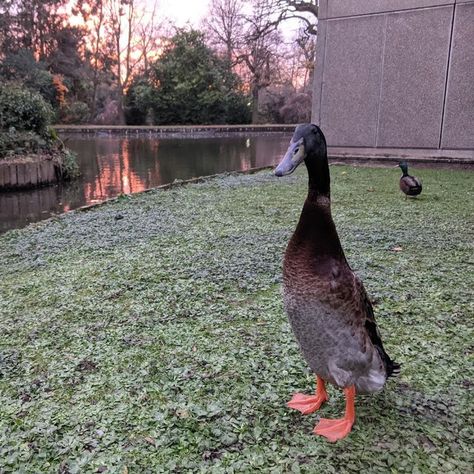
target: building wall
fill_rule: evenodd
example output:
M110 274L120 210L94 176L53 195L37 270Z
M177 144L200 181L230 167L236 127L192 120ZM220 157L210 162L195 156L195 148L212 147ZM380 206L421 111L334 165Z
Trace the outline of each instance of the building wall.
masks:
M320 15L314 88L313 121L321 126L330 145L335 147L449 149L474 150L474 0L320 0Z

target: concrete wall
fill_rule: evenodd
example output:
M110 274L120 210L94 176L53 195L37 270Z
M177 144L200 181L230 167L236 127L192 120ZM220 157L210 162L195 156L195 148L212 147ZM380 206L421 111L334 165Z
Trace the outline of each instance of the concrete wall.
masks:
M314 89L313 119L325 132L329 146L342 147L439 150L444 149L474 150L474 0L320 0L320 16Z

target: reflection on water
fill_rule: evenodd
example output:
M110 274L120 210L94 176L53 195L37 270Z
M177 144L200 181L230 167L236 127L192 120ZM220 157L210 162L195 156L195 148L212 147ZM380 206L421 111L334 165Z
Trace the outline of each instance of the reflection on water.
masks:
M134 193L179 179L186 179L228 171L242 170L275 164L286 149L290 137L286 134L273 133L265 135L251 135L214 138L164 138L142 137L131 138L111 136L87 137L69 136L64 138L68 147L75 151L78 155L81 177L70 183L27 191L0 193L0 232L21 227L33 222L91 203L99 202L122 193Z

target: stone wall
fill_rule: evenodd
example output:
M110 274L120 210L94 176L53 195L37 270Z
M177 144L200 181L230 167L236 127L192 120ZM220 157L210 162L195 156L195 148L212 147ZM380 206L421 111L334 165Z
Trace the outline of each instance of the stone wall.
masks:
M327 137L328 144L334 147L348 147L374 149L413 149L474 151L474 0L320 0L320 16L314 89L313 121L321 126Z

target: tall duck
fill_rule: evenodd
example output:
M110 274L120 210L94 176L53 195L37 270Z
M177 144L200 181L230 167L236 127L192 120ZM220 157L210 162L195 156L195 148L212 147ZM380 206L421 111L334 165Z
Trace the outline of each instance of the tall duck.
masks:
M422 186L421 182L418 178L414 176L410 176L408 173L408 164L404 161L400 162L398 166L402 169L402 175L399 182L399 186L401 190L406 196L406 197L411 196L416 196L420 194L422 190Z
M348 435L355 421L355 393L374 393L382 389L388 377L398 373L400 366L389 358L384 349L374 318L373 308L361 281L351 269L345 257L331 214L330 189L330 179L325 138L320 128L313 124L303 124L297 126L286 154L273 173L279 177L291 174L304 160L309 178L308 192L297 227L286 249L283 268L283 295L285 309L304 358L316 376L316 390L314 395L295 394L287 406L306 414L314 412L327 400L326 383L330 383L344 390L346 402L345 415L339 419L321 419L314 429L314 433L325 437L333 442Z

